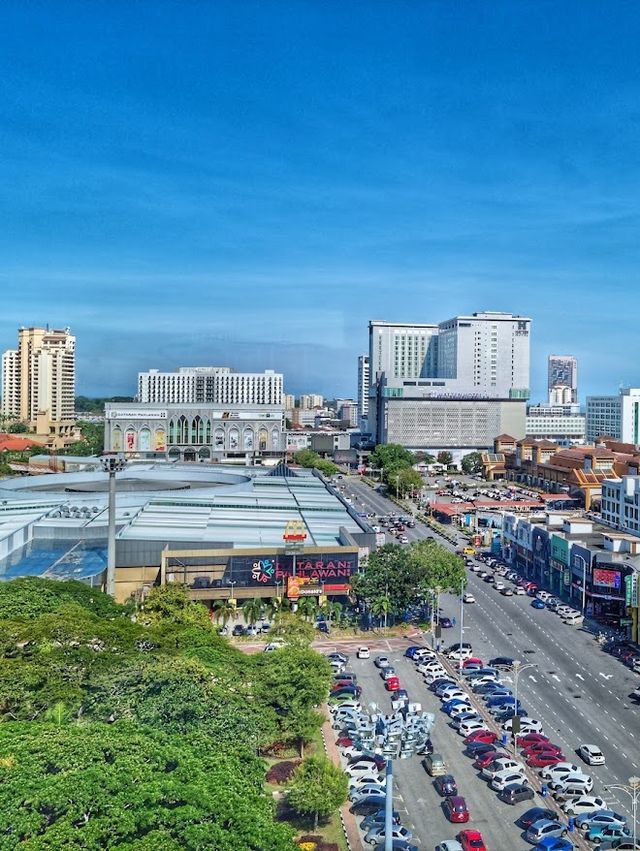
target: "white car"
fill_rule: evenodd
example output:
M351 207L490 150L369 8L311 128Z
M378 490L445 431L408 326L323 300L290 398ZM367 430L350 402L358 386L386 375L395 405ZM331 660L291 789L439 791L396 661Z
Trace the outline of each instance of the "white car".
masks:
M414 662L420 662L435 659L436 655L435 651L431 650L428 648L420 648L414 652L413 659Z
M526 591L523 587L518 585L513 590L514 595L526 595Z
M430 661L421 662L417 667L417 670L421 673L425 674L443 668L442 664L437 660L432 660Z
M463 647L453 651L452 651L447 654L447 658L452 661L464 661L472 657L472 650L468 648Z
M582 744L577 750L578 755L589 765L605 765L605 757L600 748L592 744Z
M570 799L560 806L567 815L580 815L589 812L608 809L606 801L599 796L583 795L576 798Z
M453 839L449 839L444 841L440 843L435 847L435 851L463 851L463 847L457 840Z
M456 698L465 699L469 702L469 697L468 693L462 690L459 686L456 685L445 688L440 696L441 702L445 703L450 700Z
M374 772L369 772L369 774L363 775L359 775L351 779L349 783L349 790L352 791L364 786L381 784L382 780L381 776Z
M379 773L375 772L374 764L370 761L359 761L352 764L348 764L344 769L351 779L366 777L375 774L378 779L370 782L379 782L382 777Z
M520 719L520 733L523 734L534 732L541 733L543 728L542 722L538 720L525 717ZM502 724L502 729L507 732L511 732L514 718L510 718Z
M527 784L527 778L523 771L508 769L510 770L500 771L494 776L489 785L495 791L499 792L505 789L505 787L512 784L523 785Z
M476 732L482 730L487 730L487 726L485 722L479 721L468 721L461 724L457 731L459 735L465 737L471 735L471 733Z
M443 669L434 673L424 674L424 681L426 685L430 685L438 679L448 676L447 672Z
M341 748L341 752L343 756L348 761L351 757L364 755L361 748L354 745L349 745Z
M476 601L474 595L471 593L465 593L463 596L463 603L468 604L475 603Z
M556 765L544 768L540 770L539 775L543 780L549 780L558 779L567 774L583 774L582 770L580 766L566 762L559 762Z
M490 780L502 771L515 770L523 774L525 770L523 765L517 761L507 757L502 757L497 759L481 770L481 778Z
M461 715L467 714L473 711L470 703L465 702L465 703L458 704L451 709L449 713L449 717L453 719ZM474 713L478 718L477 713Z
M590 776L583 774L571 773L549 781L548 782L549 787L555 791L562 791L569 786L579 786L582 793L587 794L591 792L593 788L593 780Z
M370 650L368 646L363 646L358 648L357 653L357 658L362 659L370 659Z
M502 591L505 587L505 584L501 581L495 581L493 585L494 589L498 591Z

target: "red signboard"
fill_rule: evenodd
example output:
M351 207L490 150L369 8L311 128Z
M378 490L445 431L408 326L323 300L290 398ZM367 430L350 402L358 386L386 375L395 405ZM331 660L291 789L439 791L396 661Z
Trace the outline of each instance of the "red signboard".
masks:
M620 571L609 570L598 568L593 568L593 584L613 588L620 588L621 582L621 575Z

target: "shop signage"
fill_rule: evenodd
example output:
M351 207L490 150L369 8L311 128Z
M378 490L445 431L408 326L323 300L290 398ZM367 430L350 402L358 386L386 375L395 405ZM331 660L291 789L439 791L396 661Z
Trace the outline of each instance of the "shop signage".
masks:
M625 577L625 604L630 607L638 608L638 574L634 572L634 573Z
M153 409L145 408L140 410L132 409L112 409L105 412L106 419L125 420L136 420L140 419L149 420L167 420L167 410Z
M599 568L593 568L593 584L613 588L619 589L621 585L621 575L620 571L616 571Z

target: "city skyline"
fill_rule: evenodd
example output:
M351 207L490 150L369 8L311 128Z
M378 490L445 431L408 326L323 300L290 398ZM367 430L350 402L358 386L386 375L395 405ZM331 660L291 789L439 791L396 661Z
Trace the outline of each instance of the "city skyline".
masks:
M555 351L570 351L580 362L580 398L640 383L632 361L619 355L633 346L640 294L633 284L638 264L638 78L636 54L640 9L621 6L615 18L594 2L461 5L437 1L423 6L368 7L366 15L332 3L160 4L149 17L126 5L30 6L9 2L0 11L4 97L0 200L3 298L0 349L10 348L19 325L70 326L78 340L77 392L89 395L132 395L138 370L224 362L243 372L271 368L284 373L286 391L354 396L357 356L366 350L367 321L418 322L489 309L532 316L532 400L545 399L547 356Z

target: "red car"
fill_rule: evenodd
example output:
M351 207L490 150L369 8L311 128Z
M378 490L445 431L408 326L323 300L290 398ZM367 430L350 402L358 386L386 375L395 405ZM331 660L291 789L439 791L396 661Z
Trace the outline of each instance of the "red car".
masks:
M525 757L535 753L558 752L562 751L560 747L550 742L538 742L528 745L523 748L523 754Z
M554 765L565 760L564 753L552 751L554 752L550 752L534 753L526 758L526 763L529 767L540 768Z
M509 756L507 754L502 752L496 751L490 751L479 756L473 763L473 766L479 769L483 769L496 759L505 757Z
M517 736L517 742L518 746L525 748L529 747L531 745L541 742L549 742L549 738L543 734L537 733L532 732L525 735Z
M465 823L469 821L470 815L463 797L459 796L451 796L446 798L443 804L443 808L445 815L450 822L455 823Z
M471 657L463 662L463 669L471 665L477 665L484 666L482 660L476 657Z
M388 692L397 691L400 687L400 682L398 677L392 676L385 681L385 687Z
M459 832L457 838L464 851L487 851L481 832L471 829L466 829Z
M464 739L464 744L469 744L473 742L479 742L488 744L492 744L498 740L498 736L493 732L486 730L479 730L472 733Z
M336 741L336 745L339 747L348 747L354 744L353 739L347 736L339 736Z

